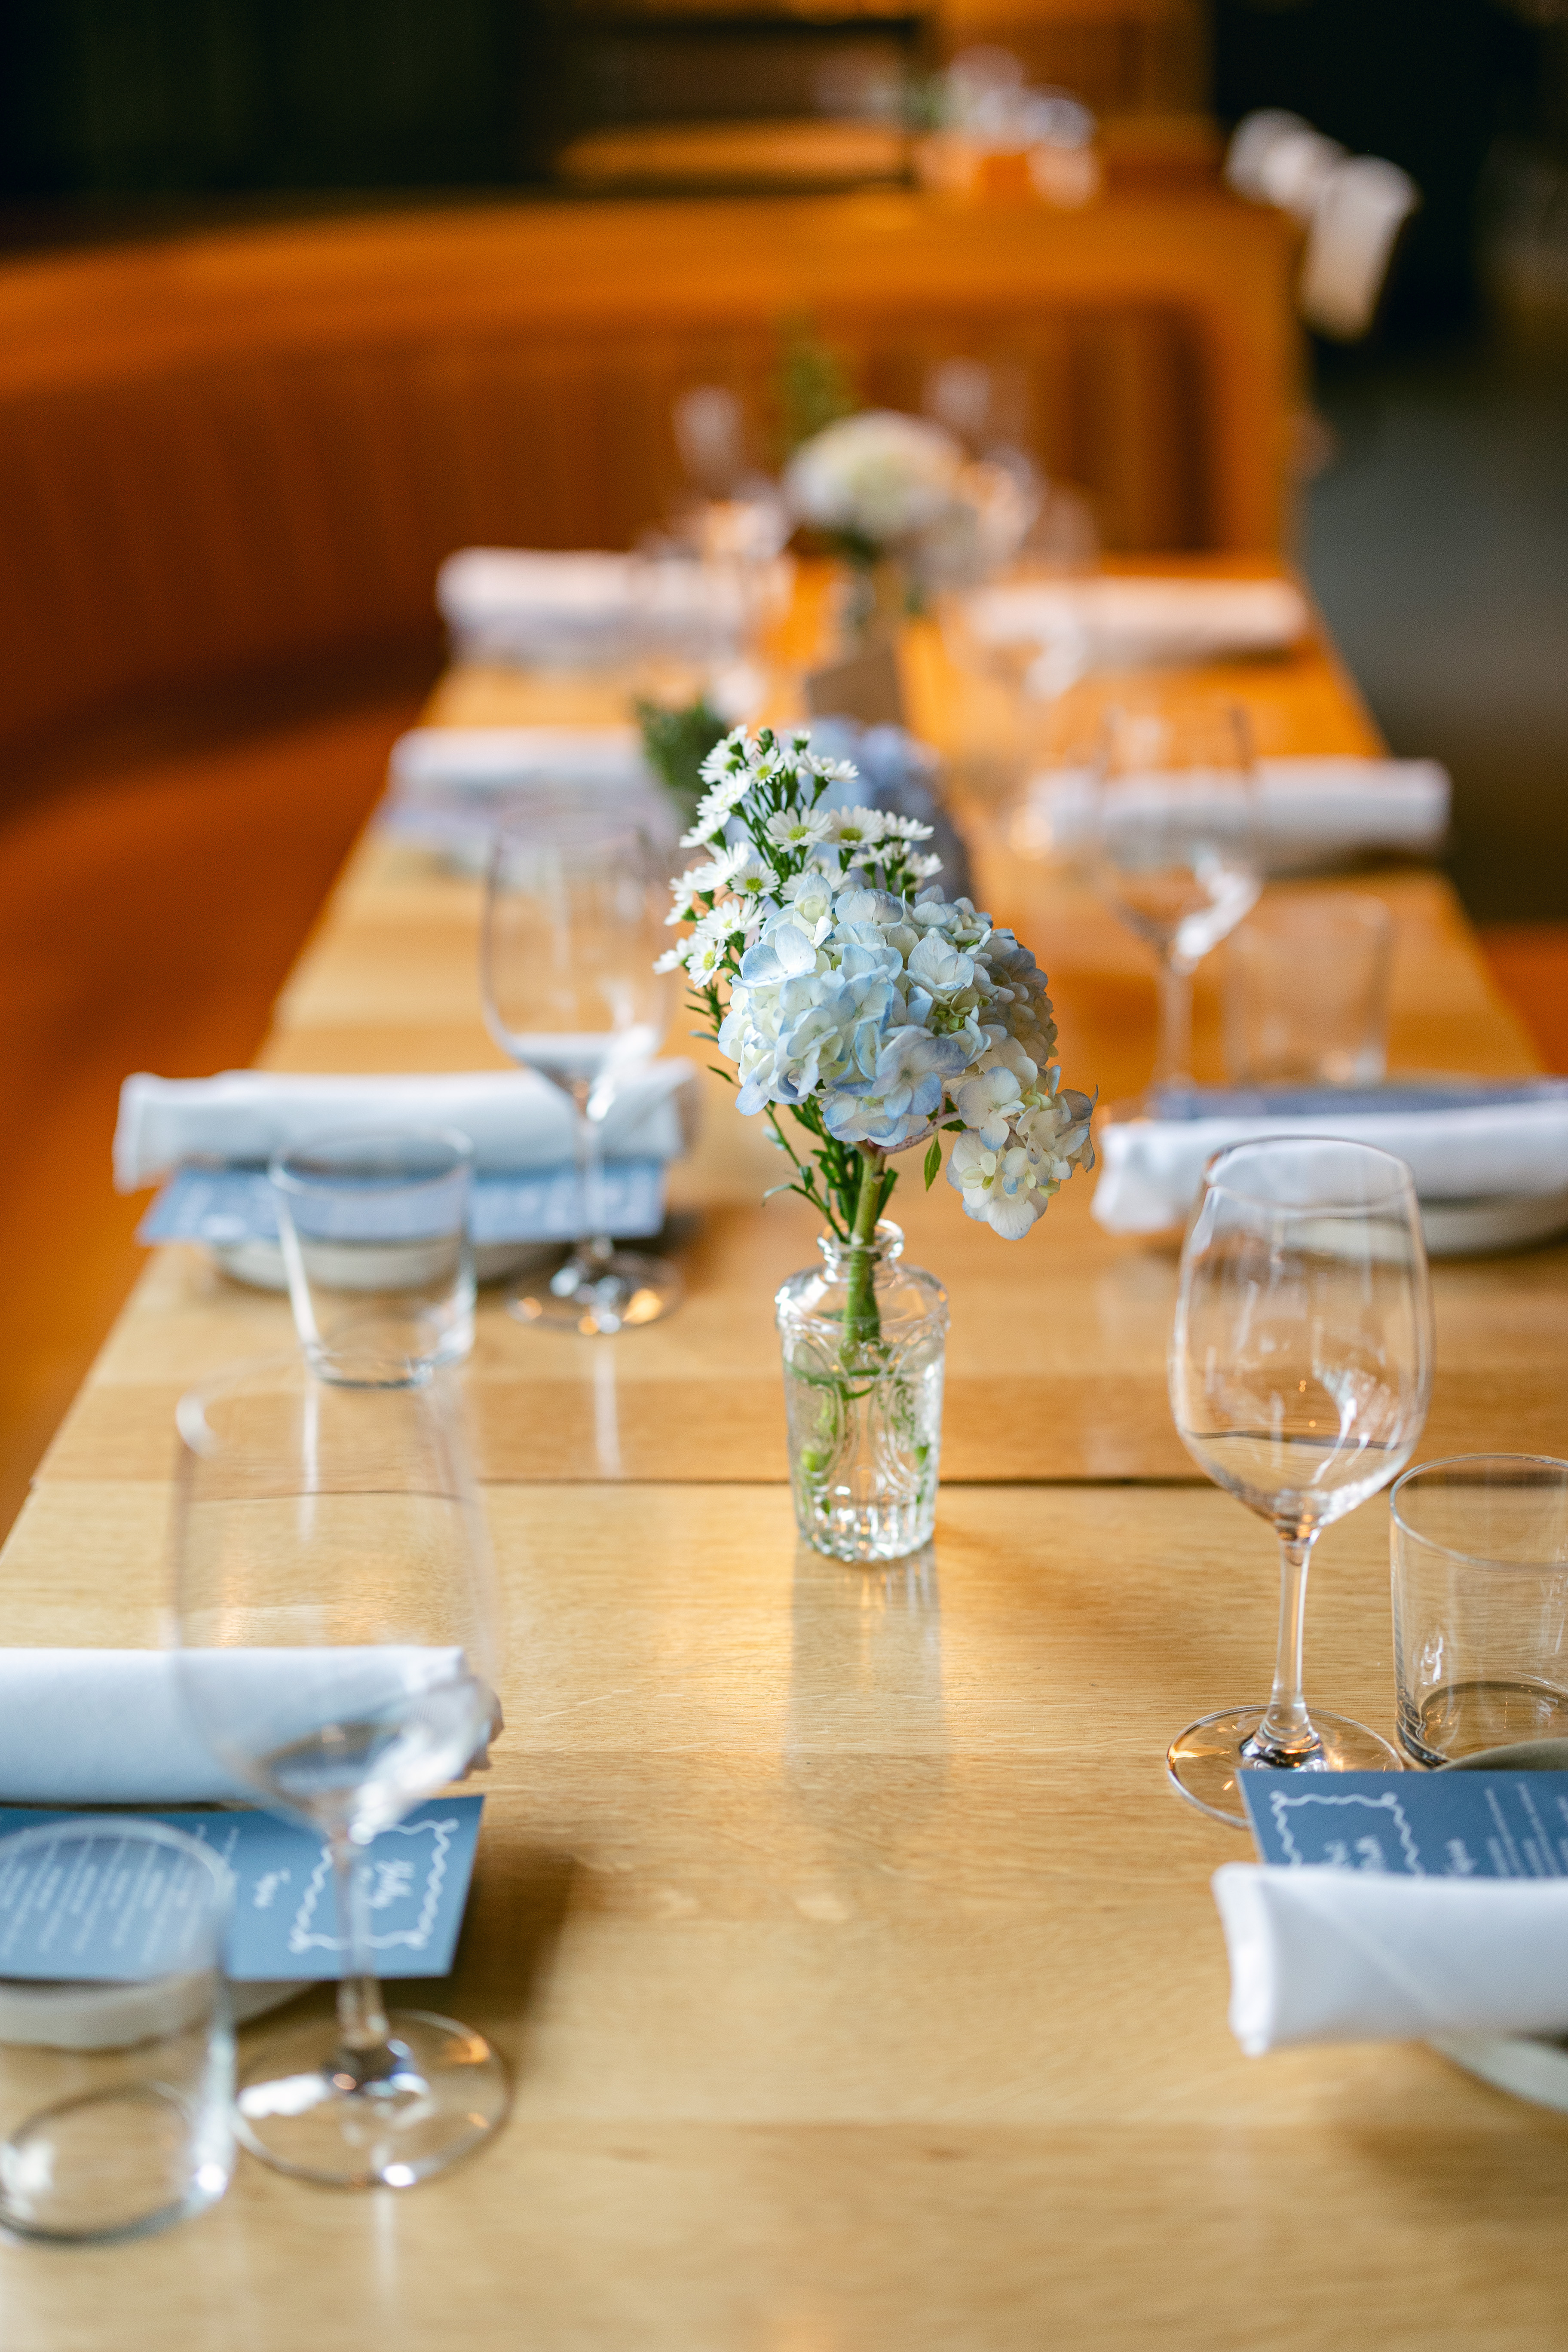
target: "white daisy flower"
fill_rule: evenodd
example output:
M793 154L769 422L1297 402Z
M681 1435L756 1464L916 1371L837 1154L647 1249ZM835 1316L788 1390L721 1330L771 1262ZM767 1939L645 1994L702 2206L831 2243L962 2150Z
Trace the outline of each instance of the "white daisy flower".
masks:
M909 841L919 841L931 838L934 828L930 824L910 817L885 814L883 820L884 838Z
M827 812L814 810L786 810L774 814L769 819L765 830L767 838L781 847L796 850L805 849L827 840L833 820Z
M852 848L873 846L884 837L886 820L880 811L861 806L836 811L830 814L828 838L839 845Z
M655 961L653 970L658 974L665 974L685 966L689 945L689 940L683 940L667 950Z

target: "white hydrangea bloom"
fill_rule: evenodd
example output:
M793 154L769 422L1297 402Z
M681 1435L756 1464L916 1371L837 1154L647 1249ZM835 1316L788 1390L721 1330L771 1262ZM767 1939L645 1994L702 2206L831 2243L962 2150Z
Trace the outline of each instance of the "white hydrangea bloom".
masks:
M694 833L710 854L674 884L676 919L697 919L689 936L658 962L666 971L683 962L718 1019L718 1045L738 1069L738 1108L751 1116L774 1106L805 1111L836 1143L896 1152L957 1123L947 1174L968 1213L1007 1239L1025 1234L1076 1165L1092 1165L1087 1099L1058 1089L1055 1028L1044 978L1028 950L964 897L950 901L926 882L940 862L912 850L931 828L867 808L824 812L816 803L842 764L814 760L805 737L750 739L739 729L704 763L709 788ZM701 897L717 897L710 911L696 912Z
M826 427L795 451L783 480L786 498L798 518L820 529L851 533L877 547L912 540L944 520L959 499L965 456L960 445L941 427L926 420L888 410L858 413Z

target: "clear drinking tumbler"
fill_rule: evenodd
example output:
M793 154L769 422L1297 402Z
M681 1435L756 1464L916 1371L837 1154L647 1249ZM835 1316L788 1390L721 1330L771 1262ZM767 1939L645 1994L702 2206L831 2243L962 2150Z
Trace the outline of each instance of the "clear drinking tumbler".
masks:
M223 1965L231 1897L229 1873L197 1840L155 1821L97 1817L42 1825L0 1840L0 2229L25 2239L86 2243L134 2238L167 2226L220 2199L233 2169L234 2047Z
M453 1129L330 1138L277 1154L269 1168L298 1336L317 1370L327 1370L333 1356L374 1354L417 1364L448 1364L467 1357L474 1342L475 1265L468 1226L474 1150L468 1139Z
M1492 1747L1568 1735L1568 1462L1528 1455L1478 1455L1452 1458L1409 1471L1393 1488L1391 1530L1394 1624L1399 1738L1405 1749L1422 1764L1435 1765Z

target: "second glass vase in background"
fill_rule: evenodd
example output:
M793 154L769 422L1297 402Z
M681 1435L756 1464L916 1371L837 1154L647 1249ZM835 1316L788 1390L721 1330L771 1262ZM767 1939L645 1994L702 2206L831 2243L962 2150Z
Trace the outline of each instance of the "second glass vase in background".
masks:
M928 1272L900 1265L904 1236L895 1224L881 1222L868 1244L820 1236L824 1265L795 1274L780 1287L775 1303L782 1342L792 1486L799 1529L816 1550L845 1561L889 1561L918 1549L932 1533L939 1470L947 1299L943 1286Z

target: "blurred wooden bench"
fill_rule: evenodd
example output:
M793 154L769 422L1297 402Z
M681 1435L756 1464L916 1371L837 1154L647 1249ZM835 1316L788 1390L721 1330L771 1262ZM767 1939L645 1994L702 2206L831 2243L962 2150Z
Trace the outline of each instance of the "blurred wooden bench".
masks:
M805 317L846 356L868 399L913 406L927 366L955 352L1021 362L1029 381L1040 457L1094 492L1114 547L1277 550L1287 532L1285 447L1298 352L1287 293L1289 244L1273 215L1205 194L1109 201L1075 215L889 193L779 201L548 205L322 223L28 262L0 270L0 614L9 660L0 704L0 743L51 732L77 714L129 696L432 635L431 582L440 558L463 541L623 545L660 516L679 481L669 404L692 382L729 381L766 417L787 324Z

